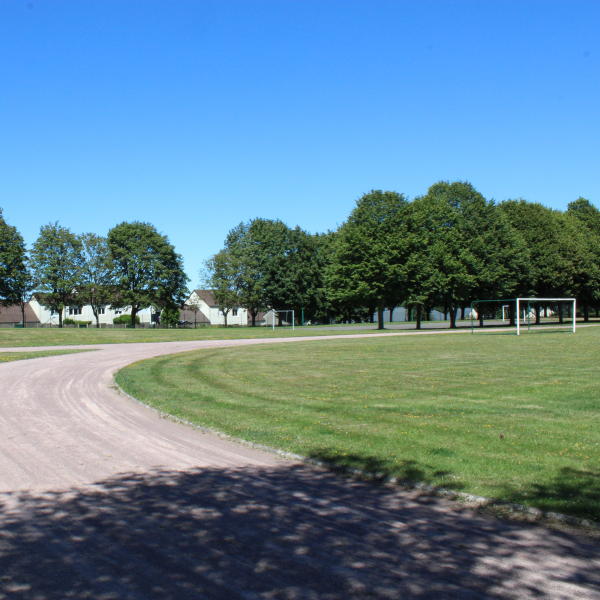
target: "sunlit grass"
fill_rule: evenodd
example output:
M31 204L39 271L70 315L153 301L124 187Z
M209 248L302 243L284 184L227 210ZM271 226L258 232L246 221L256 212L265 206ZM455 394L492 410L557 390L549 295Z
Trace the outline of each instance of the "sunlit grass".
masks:
M48 350L46 351L18 352L0 352L0 364L3 363L27 359L45 357L51 356L84 352L89 350Z
M131 365L118 373L117 381L128 393L170 414L255 442L343 464L552 510L600 519L600 436L598 400L599 328L589 328L574 334L561 332L515 336L420 336L343 340L198 351L152 359Z

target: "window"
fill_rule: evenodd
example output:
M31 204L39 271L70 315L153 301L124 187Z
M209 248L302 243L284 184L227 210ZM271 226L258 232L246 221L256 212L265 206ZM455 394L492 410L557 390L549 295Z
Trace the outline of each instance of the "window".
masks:
M119 315L122 314L122 310L118 309L115 309L115 315Z
M104 315L105 313L105 307L98 307L98 314L100 315Z
M232 309L232 316L237 316L238 312L238 309Z
M69 315L81 315L82 313L82 308L78 307L69 307Z

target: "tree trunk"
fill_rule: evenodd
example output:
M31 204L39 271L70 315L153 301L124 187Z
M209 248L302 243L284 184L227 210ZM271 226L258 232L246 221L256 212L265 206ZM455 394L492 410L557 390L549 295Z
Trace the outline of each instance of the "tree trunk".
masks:
M509 306L509 326L511 327L516 326L515 317L516 308L516 304L514 305L511 303Z
M97 321L96 328L100 328L99 319L99 314L97 313L95 313L96 323Z
M383 300L380 300L377 307L378 317L378 328L376 329L380 330L384 329L383 315L385 307L385 304Z
M482 304L480 304L478 305L479 309L478 316L479 322L479 326L482 327L484 326L484 310L485 306Z
M22 298L21 301L22 318L23 328L25 328L25 321L26 323L25 316L25 305L24 298Z
M64 309L62 309L58 311L59 323L59 328L62 328L63 326L63 321L62 310Z
M584 318L584 322L587 323L589 322L589 307L587 303L584 303L583 308Z
M450 316L450 328L454 330L457 326L456 325L456 318L458 309L454 309L451 304L449 312Z
M539 304L534 306L535 311L536 315L535 323L536 325L540 325L541 321L541 307Z
M421 327L422 307L419 303L416 307L416 329L420 331Z
M132 306L131 318L130 323L131 324L131 328L135 328L136 326L136 322L135 318L137 314L138 310L138 308L134 306Z
M563 310L563 303L559 303L558 307L559 323L559 324L563 324L564 317Z
M255 327L255 323L257 314L257 311L251 311L252 327Z

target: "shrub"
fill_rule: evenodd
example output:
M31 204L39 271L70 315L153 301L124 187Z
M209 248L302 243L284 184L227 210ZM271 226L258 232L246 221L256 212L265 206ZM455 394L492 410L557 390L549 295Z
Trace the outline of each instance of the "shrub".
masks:
M119 315L121 316L114 317L113 320L113 324L131 324L131 315ZM135 324L140 324L140 319L138 315L136 315L135 320Z
M180 319L180 311L177 307L167 306L162 310L160 318L162 325L175 326L179 323Z
M91 321L76 320L74 319L68 318L64 318L62 322L64 326L65 325L78 325L80 324L85 325L89 325L93 322Z

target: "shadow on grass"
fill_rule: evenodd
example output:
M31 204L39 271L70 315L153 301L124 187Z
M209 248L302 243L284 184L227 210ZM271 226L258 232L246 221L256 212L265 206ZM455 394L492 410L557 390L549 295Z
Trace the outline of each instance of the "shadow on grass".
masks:
M332 471L344 474L350 473L354 468L373 475L370 479L383 479L388 476L392 476L404 481L414 483L424 483L439 486L458 491L463 489L464 485L454 474L452 470L439 470L430 465L422 464L414 460L405 460L395 463L366 454L350 453L344 455L328 449L317 449L309 454L309 458L329 464ZM450 455L452 451L441 448L432 451L437 454Z
M333 474L303 467L287 465L273 468L228 470L199 469L184 473L160 471L149 474L124 474L80 490L36 496L28 493L2 494L0 500L0 598L50 600L69 598L117 599L214 599L241 600L442 598L487 599L512 596L515 589L524 597L592 597L600 588L600 549L591 542L542 529L478 517L468 510L436 499L339 479Z
M528 483L517 489L513 486L504 488L505 497L511 501L536 507L541 509L574 515L578 517L591 519L600 523L600 473L566 467L559 472L552 483L546 485L534 483Z

